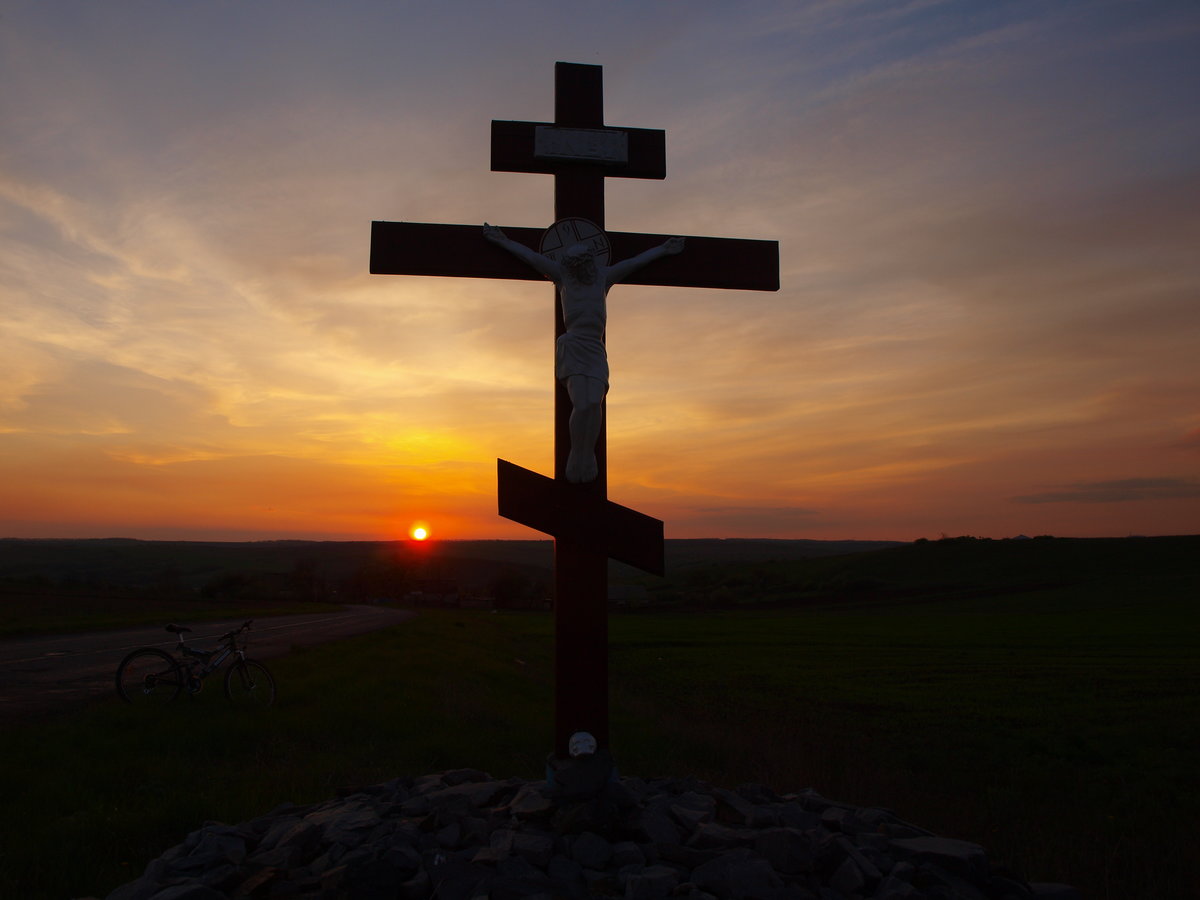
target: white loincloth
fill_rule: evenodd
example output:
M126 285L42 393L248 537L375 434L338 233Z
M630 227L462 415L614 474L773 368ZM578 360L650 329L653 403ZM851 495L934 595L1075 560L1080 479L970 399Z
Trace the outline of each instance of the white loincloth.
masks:
M558 380L564 380L573 375L583 375L601 380L607 387L609 380L609 367L603 342L598 338L565 332L557 338L555 374Z

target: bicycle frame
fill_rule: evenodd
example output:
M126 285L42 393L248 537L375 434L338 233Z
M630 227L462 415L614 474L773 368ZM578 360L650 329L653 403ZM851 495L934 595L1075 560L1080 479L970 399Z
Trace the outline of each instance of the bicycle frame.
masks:
M213 650L199 650L186 645L182 631L177 632L177 643L175 649L182 658L181 665L186 668L187 676L185 687L193 695L199 693L206 678L218 669L221 665L234 656L241 662L245 661L244 645L238 646L237 640L250 624L248 620L241 628L221 636L223 645Z
M230 638L224 646L211 651L197 650L185 644L182 634L179 634L176 649L188 659L192 667L203 660L208 660L201 666L199 677L203 678L215 671L228 659L234 654L241 660L245 660L245 653L243 648L237 646L234 638Z

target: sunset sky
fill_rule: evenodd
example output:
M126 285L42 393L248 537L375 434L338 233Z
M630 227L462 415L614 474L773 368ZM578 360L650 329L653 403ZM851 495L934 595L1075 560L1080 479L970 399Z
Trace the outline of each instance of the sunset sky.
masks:
M371 220L544 226L553 218L551 177L488 171L491 119L552 120L555 60L603 65L607 123L666 130L667 180L607 180L608 226L615 230L779 240L782 286L778 294L621 286L609 296L609 497L666 521L666 536L908 540L945 534L1114 536L1200 532L1200 3L1187 2L970 2L839 0L772 2L56 2L8 0L0 5L0 537L134 537L152 539L401 539L419 518L436 538L537 537L495 515L495 458L551 474L553 332L549 284L368 275Z

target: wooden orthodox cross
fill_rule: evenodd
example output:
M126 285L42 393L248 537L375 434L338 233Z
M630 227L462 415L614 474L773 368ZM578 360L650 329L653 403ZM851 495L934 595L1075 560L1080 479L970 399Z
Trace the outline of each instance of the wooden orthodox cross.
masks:
M565 759L571 734L590 731L602 750L608 747L607 559L612 558L656 574L663 574L663 522L607 500L606 434L602 428L596 449L600 476L585 485L565 481L571 404L563 384L555 383L555 477L551 479L498 459L499 514L555 537L555 755ZM665 178L665 133L660 130L609 127L603 123L602 67L558 62L555 68L555 119L553 123L492 121L491 170L555 175L555 220L579 216L604 229L604 177ZM484 238L479 225L376 222L372 226L370 271L374 274L435 275L530 280L540 280L540 274ZM626 283L754 290L779 290L778 242L686 236L684 252L649 264L626 279ZM629 258L665 241L666 235L608 232L614 261ZM544 229L504 227L505 234L536 251ZM557 290L554 317L556 339L565 329Z

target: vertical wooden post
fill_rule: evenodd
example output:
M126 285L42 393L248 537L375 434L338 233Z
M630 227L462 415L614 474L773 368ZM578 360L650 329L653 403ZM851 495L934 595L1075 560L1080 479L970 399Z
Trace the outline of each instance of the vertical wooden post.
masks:
M555 540L555 704L554 753L566 759L570 735L580 730L592 733L601 749L608 748L607 553L603 547L587 546L576 537L560 535ZM557 63L555 69L555 125L582 128L603 128L602 67ZM555 173L555 220L573 217L584 218L604 229L604 176L595 172L577 173ZM572 405L565 387L555 378L555 478L566 487L565 469L570 447L569 421ZM592 483L568 486L570 491L593 496L597 503L576 505L576 511L600 507L607 495L606 408L595 450L600 474ZM565 331L561 299L555 290L555 339Z

